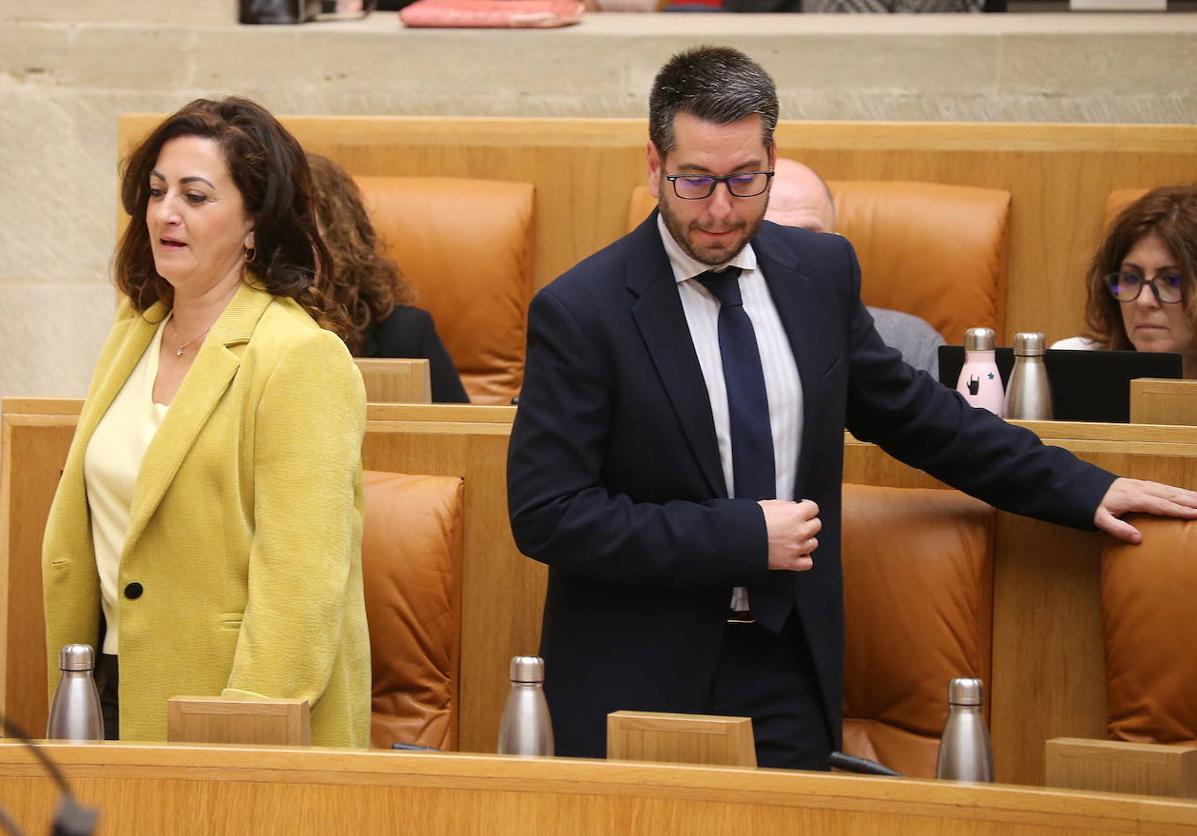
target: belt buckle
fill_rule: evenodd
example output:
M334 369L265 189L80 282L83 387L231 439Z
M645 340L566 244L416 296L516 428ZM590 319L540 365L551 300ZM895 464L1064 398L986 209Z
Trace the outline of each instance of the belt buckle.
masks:
M734 587L726 620L727 624L753 624L757 622L750 611L747 589L743 587Z

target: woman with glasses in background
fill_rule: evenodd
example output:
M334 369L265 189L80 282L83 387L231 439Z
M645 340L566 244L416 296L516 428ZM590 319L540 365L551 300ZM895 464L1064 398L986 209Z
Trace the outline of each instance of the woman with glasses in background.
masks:
M1107 349L1181 353L1184 359L1185 377L1197 379L1197 185L1156 188L1123 209L1114 219L1088 270L1084 335L1056 342L1052 349Z

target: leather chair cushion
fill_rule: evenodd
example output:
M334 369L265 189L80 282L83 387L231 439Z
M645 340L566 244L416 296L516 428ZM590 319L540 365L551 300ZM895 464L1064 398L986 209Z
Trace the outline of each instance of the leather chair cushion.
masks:
M977 677L989 684L992 619L994 509L955 490L893 488L845 484L843 495L843 562L846 628L844 691L844 746L847 753L874 758L910 776L933 777L938 743L947 714L947 685L952 677Z
M949 343L960 344L967 327L988 326L1001 332L1003 326L1007 236L1010 196L1009 191L921 182L844 180L829 182L837 207L836 231L849 239L857 251L862 273L862 297L866 304L914 314L929 322ZM657 204L645 186L634 188L629 206L628 229L638 225Z
M1107 538L1103 548L1101 585L1107 685L1108 733L1115 740L1163 743L1197 743L1197 606L1193 603L1197 582L1197 522L1141 517L1133 520L1144 536L1141 545L1133 546Z
M1007 233L1010 198L1009 191L932 183L893 181L830 181L837 206L837 231L854 243L863 276L862 295L865 304L911 313L925 319L951 344L961 344L966 328L985 325L1002 333Z
M387 748L396 742L446 749L456 748L460 641L460 585L463 513L463 481L456 477L366 472L363 477L365 511L362 550L363 579L372 658L372 746Z
M526 313L532 297L533 186L528 183L446 178L357 176L357 182L374 225L386 243L388 253L398 264L406 283L417 291L416 304L428 310L473 403L506 404L518 393L522 380L526 334Z

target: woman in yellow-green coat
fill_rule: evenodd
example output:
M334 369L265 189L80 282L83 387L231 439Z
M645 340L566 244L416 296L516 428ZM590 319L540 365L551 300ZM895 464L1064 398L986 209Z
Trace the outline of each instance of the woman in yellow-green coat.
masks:
M369 745L370 664L361 575L361 445L365 422L365 396L359 374L337 332L345 327L318 300L312 278L329 263L312 214L310 177L300 145L267 111L243 98L193 102L163 122L130 157L123 174L122 203L132 217L116 255L116 283L124 296L95 372L47 525L42 558L51 693L57 682L59 649L70 642L97 646L97 675L108 738L164 741L168 699L176 695L307 699L311 706L313 744L341 746Z

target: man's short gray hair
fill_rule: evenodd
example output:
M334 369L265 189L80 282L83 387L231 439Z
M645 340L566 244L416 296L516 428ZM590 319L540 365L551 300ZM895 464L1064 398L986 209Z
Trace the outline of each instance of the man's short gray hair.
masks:
M734 123L755 113L761 116L762 141L766 148L771 147L779 113L779 105L774 82L765 70L738 50L726 47L700 46L676 54L657 74L650 97L649 124L650 139L662 157L675 148L674 118L681 111L703 120L722 125Z

